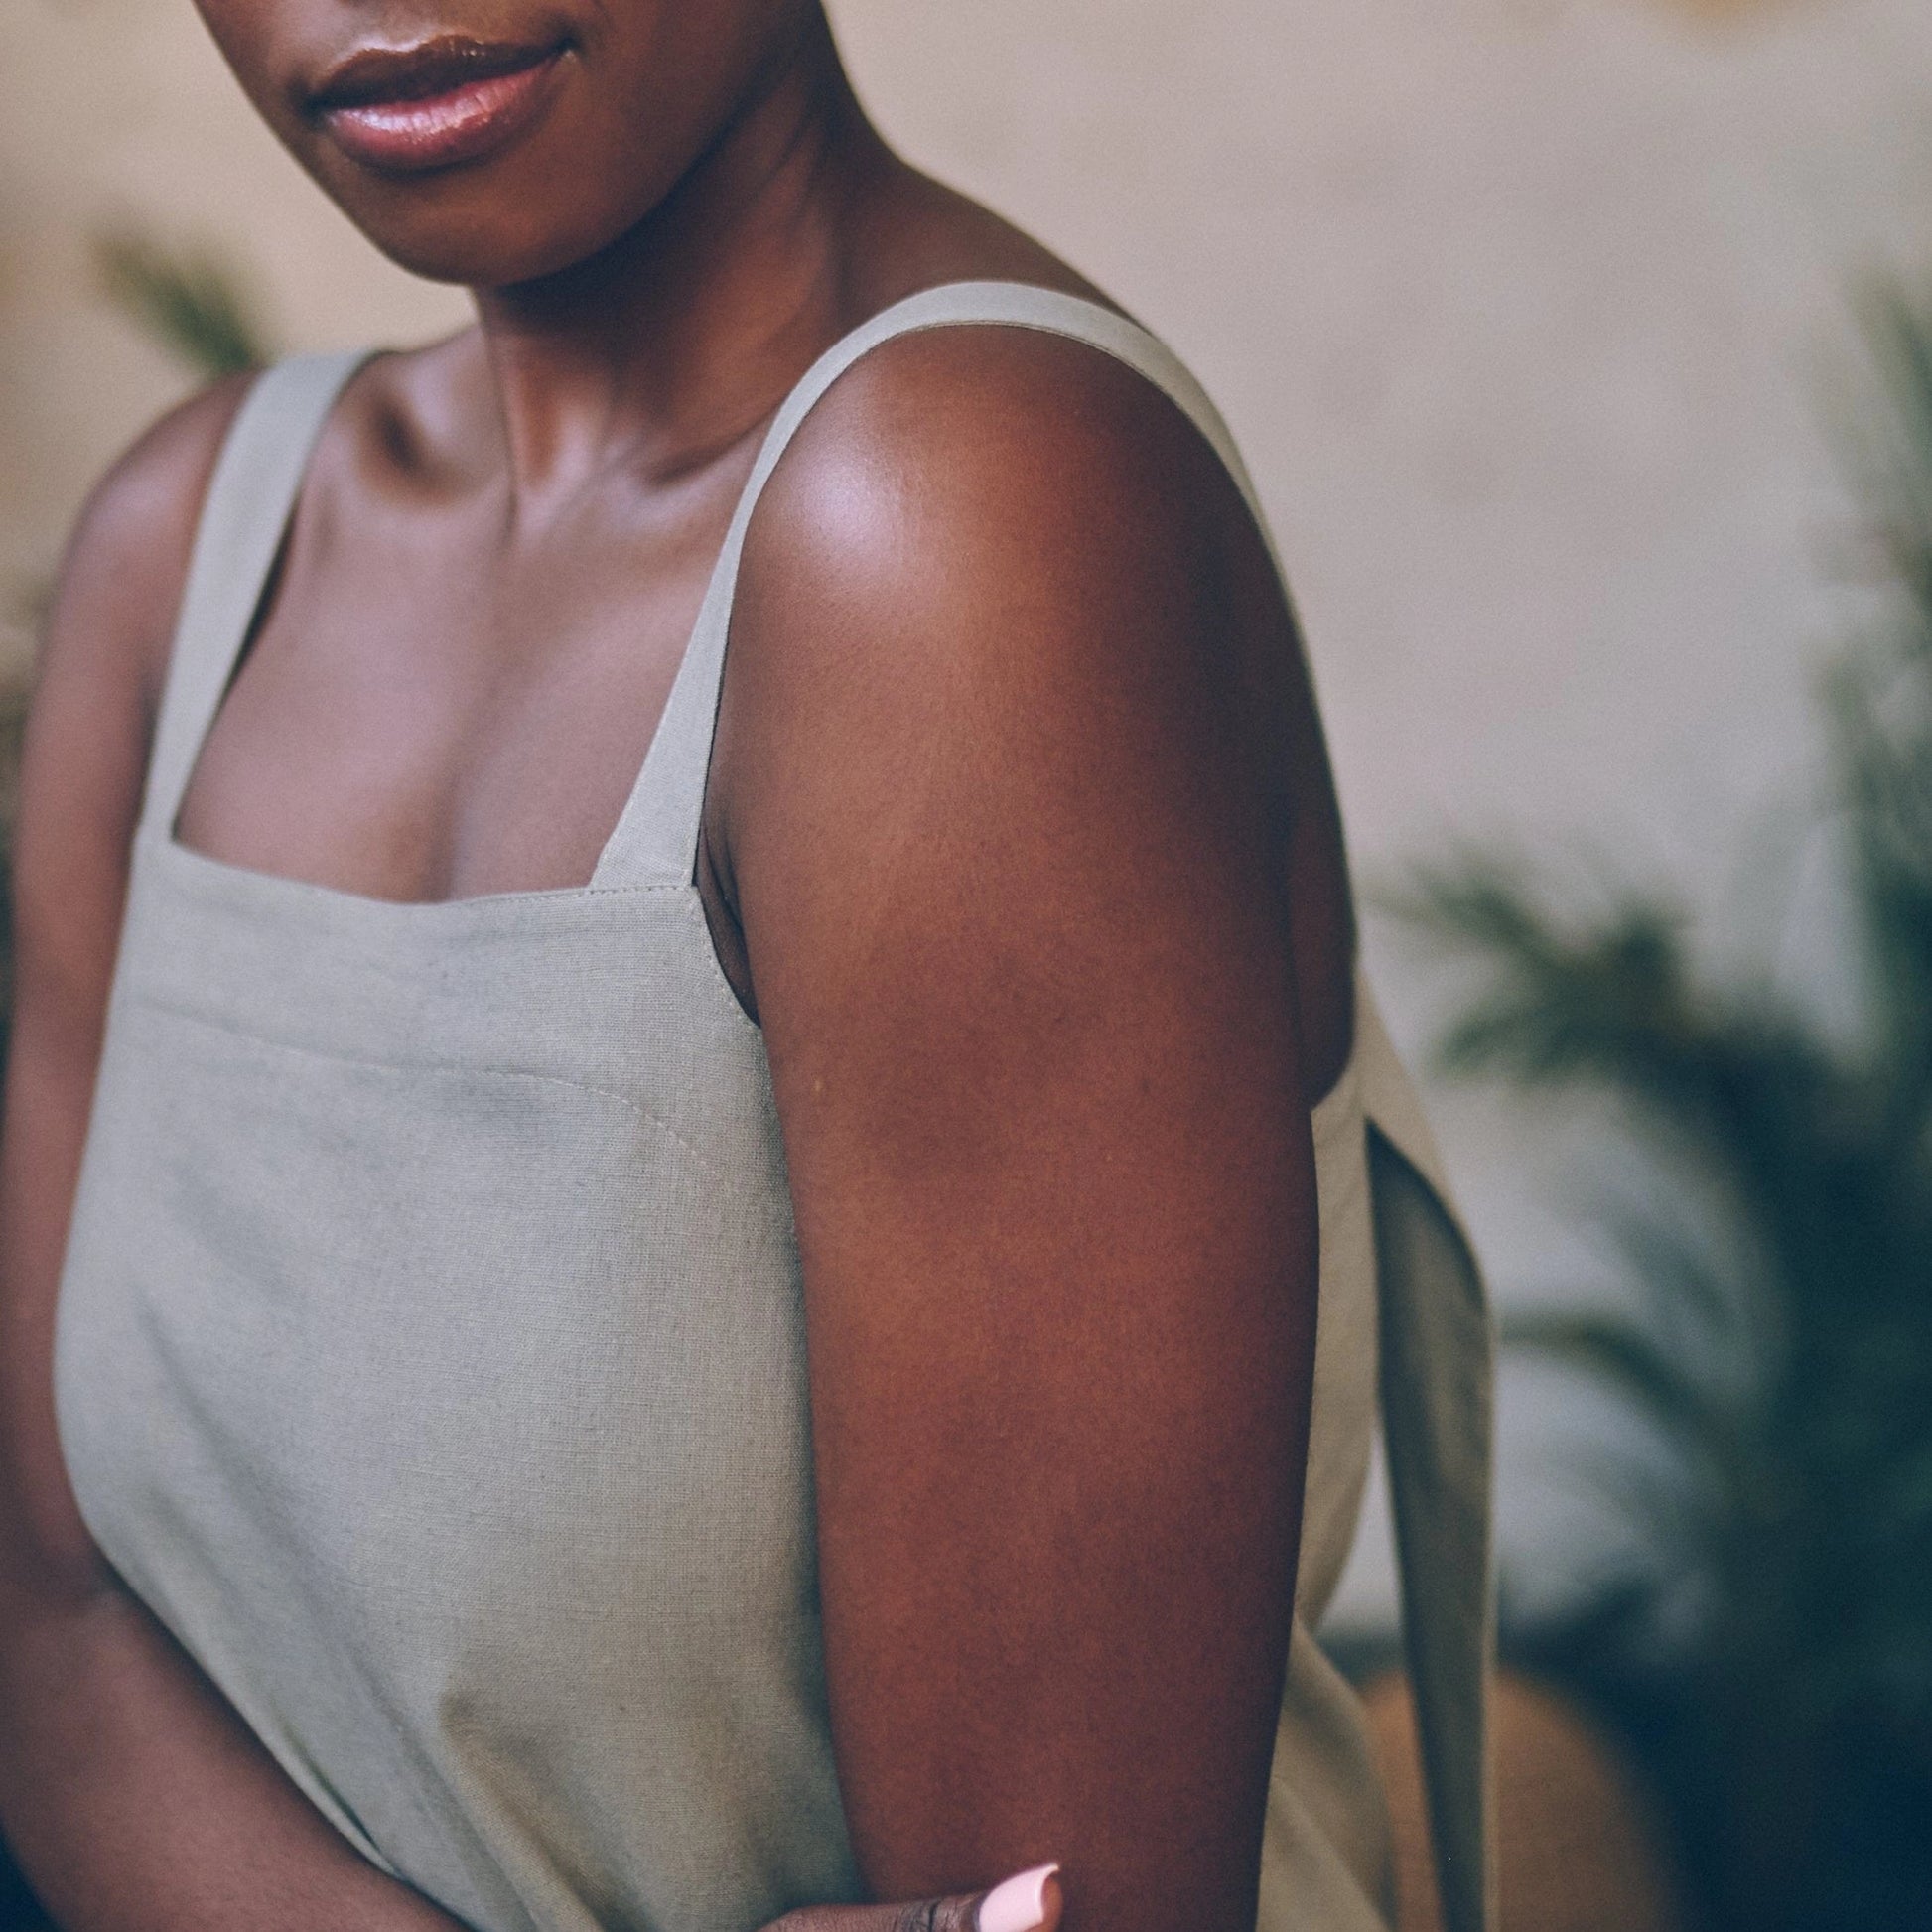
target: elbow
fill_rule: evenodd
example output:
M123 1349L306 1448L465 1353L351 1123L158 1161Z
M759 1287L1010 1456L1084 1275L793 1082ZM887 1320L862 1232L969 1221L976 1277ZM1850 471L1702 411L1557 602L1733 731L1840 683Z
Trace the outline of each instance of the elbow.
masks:
M50 1635L93 1621L103 1605L123 1599L126 1591L71 1506L34 1508L32 1498L20 1495L18 1486L0 1513L0 1697L11 1698L13 1681L25 1659L40 1650Z

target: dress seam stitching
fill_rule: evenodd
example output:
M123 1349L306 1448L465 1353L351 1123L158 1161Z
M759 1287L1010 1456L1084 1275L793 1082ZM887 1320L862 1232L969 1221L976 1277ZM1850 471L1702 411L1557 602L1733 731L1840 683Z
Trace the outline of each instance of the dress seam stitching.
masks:
M492 1062L470 1063L427 1059L397 1060L274 1038L197 1012L183 1005L145 992L131 991L128 997L136 1003L227 1036L273 1051L398 1075L414 1072L458 1074L479 1073L597 1095L618 1103L643 1122L659 1130L718 1181L730 1180L726 1171L662 1117L618 1088Z

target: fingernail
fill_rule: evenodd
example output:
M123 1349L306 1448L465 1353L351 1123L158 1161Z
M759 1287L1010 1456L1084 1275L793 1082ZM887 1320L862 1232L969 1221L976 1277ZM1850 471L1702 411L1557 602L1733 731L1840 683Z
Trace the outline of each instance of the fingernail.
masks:
M978 1915L979 1932L1034 1932L1044 1923L1046 1912L1046 1885L1059 1871L1058 1863L1051 1863L1010 1877L992 1890L982 1900Z

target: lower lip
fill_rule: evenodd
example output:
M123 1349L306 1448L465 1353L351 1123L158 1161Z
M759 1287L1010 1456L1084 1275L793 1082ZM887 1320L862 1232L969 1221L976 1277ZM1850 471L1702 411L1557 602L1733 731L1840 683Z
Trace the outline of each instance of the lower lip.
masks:
M477 80L437 95L327 109L321 118L335 144L354 161L384 172L417 172L481 160L503 149L529 126L546 104L550 82L563 57L561 50L528 68Z

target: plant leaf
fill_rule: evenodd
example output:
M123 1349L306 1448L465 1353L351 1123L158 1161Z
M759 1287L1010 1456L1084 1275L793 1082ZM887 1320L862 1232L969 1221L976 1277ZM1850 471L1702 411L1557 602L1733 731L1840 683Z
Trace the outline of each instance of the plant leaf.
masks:
M1504 1348L1542 1355L1606 1382L1634 1403L1679 1449L1688 1451L1712 1473L1729 1481L1736 1476L1740 1445L1735 1420L1707 1384L1634 1322L1601 1312L1528 1312L1506 1315L1499 1327Z
M121 232L103 236L96 245L96 264L108 299L148 334L208 380L260 366L270 359L269 349L251 306L230 271L209 256L174 256L137 234Z

